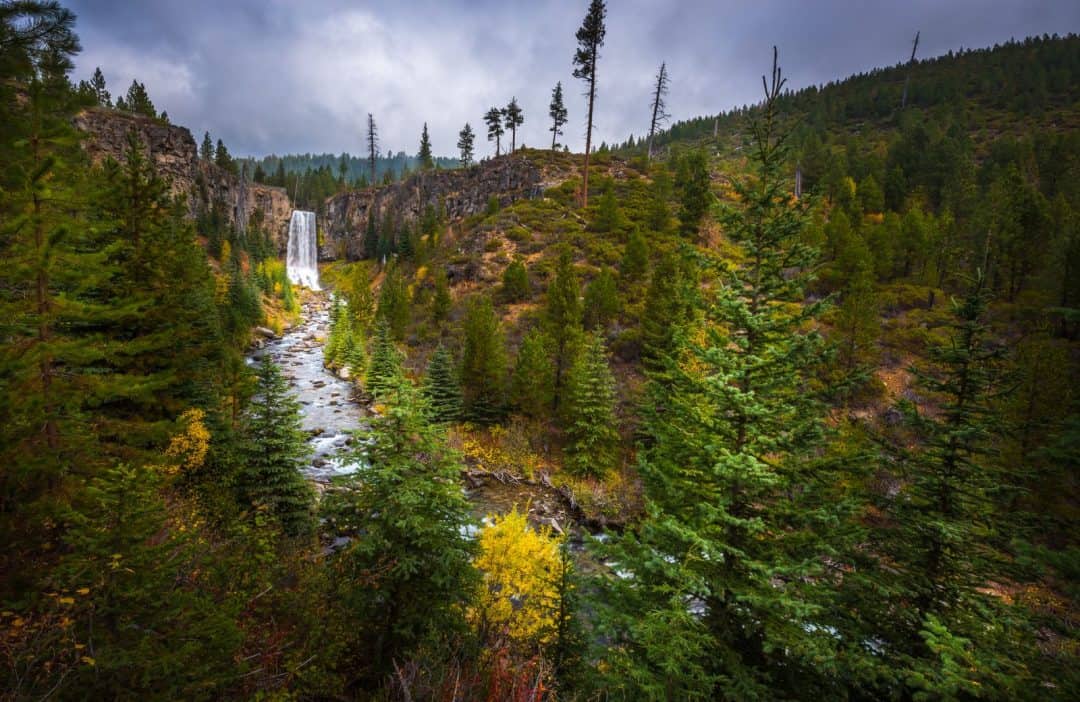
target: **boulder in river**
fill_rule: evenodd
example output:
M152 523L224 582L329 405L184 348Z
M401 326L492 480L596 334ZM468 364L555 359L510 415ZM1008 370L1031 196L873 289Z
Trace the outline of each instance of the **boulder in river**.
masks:
M276 339L277 335L274 331L268 328L260 326L255 326L254 331L255 333L267 339Z

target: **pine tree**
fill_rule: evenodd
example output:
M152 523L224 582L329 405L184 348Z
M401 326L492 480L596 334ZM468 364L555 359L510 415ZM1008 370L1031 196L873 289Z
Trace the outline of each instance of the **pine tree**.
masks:
M460 161L462 168L467 168L472 162L474 155L474 149L475 135L469 123L466 123L459 133L459 138L457 145L460 152Z
M611 668L637 696L767 699L823 694L829 679L813 675L818 661L831 659L836 640L813 623L817 602L831 592L831 581L822 579L825 523L835 523L841 506L818 495L826 478L803 468L821 441L824 414L809 386L824 346L818 333L807 330L820 305L801 303L815 253L800 242L804 213L792 206L787 189L784 138L778 132L777 101L784 85L776 64L759 120L751 125L754 173L734 183L737 205L724 212L725 232L745 253L741 264L730 271L722 260L700 259L718 282L706 291L700 320L675 332L673 350L652 379L645 431L649 440L638 460L651 515L621 541L613 556L633 578L612 580L603 598L620 604L608 614L627 644L609 655Z
M378 252L378 243L380 238L376 221L377 218L374 203L367 212L365 231L363 241L363 256L367 259L376 259Z
M576 475L600 478L616 467L619 442L615 412L615 380L608 366L606 350L599 334L592 334L582 348L568 376L564 427L567 440L565 448L567 469Z
M587 85L588 104L586 128L586 139L583 172L582 207L588 207L588 181L589 173L588 166L592 143L591 139L594 122L593 116L595 104L597 81L597 64L599 57L599 51L604 42L606 31L605 25L606 7L603 0L591 0L588 10L582 25L575 34L578 45L573 61L574 69L573 73L574 77L585 81Z
M395 345L388 323L383 319L379 319L376 325L374 341L365 379L365 390L374 397L381 400L404 380L401 355Z
M531 294L529 278L525 265L521 260L514 260L504 271L502 282L502 295L508 302L522 302L528 300Z
M583 322L585 329L603 331L607 325L618 313L620 309L620 304L614 276L608 268L603 268L597 276L587 285L584 298L583 313Z
M483 296L469 301L463 325L464 338L461 377L467 417L480 423L492 423L501 419L505 411L507 362L504 331L489 297Z
M535 419L543 418L550 413L553 400L555 369L552 360L552 341L542 330L532 329L524 337L516 359L511 385L511 403L524 414Z
M696 150L687 154L680 160L676 174L676 187L679 193L680 207L678 215L681 233L687 237L695 237L703 219L711 206L714 199L711 190L710 178L705 155L702 150Z
M376 315L377 319L386 321L395 340L400 341L404 339L410 316L410 304L408 287L403 275L397 265L390 265L387 270L381 287Z
M549 108L549 115L552 120L552 125L549 129L553 134L551 147L554 152L558 147L558 137L562 135L562 127L568 122L568 113L563 101L563 94L561 82L558 82L552 92L552 96Z
M641 322L643 354L647 366L660 360L673 349L674 329L690 320L694 298L695 272L682 253L672 252L664 255L654 268L645 297L644 311Z
M434 167L431 144L428 132L427 123L424 122L419 149L417 156L420 165L420 169L425 171L430 170Z
M202 160L207 163L215 162L215 155L214 146L208 131L206 131L200 147L199 155Z
M387 389L385 410L372 420L361 458L371 466L347 489L334 497L341 506L330 505L331 522L342 534L362 534L336 557L354 622L359 622L364 651L369 651L367 676L370 683L380 683L397 661L407 660L422 645L444 640L463 626L463 613L477 578L471 563L475 546L465 531L470 522L470 506L458 485L462 465L448 447L440 425L430 422L423 412L423 403L408 383L401 382Z
M145 85L133 79L131 86L128 89L125 104L127 110L137 114L141 114L151 117L157 117L157 113L152 103L146 90Z
M422 389L422 393L427 402L427 414L434 422L454 422L461 418L463 400L461 386L454 365L453 358L449 350L440 345L433 354L429 362Z
M516 150L516 129L523 124L524 120L523 112L517 102L514 96L508 104L503 110L504 125L511 133L511 145L510 154Z
M306 534L313 530L314 493L300 472L302 466L310 451L301 427L300 406L290 392L286 381L268 354L264 355L257 372L256 393L245 416L240 454L242 468L238 487L243 501L260 509L266 509L279 520L285 533L292 535Z
M661 164L654 173L649 195L649 202L647 211L646 226L649 230L655 233L663 233L669 230L671 218L671 214L668 202L672 196L673 186L668 169Z
M231 173L237 173L237 164L228 151L222 140L218 139L215 150L214 163L221 169Z
M435 289L432 299L432 308L431 312L433 321L438 324L445 320L450 310L452 303L449 286L445 270L441 269L435 273Z
M489 142L494 140L496 144L496 157L500 156L500 149L501 137L504 133L502 110L496 107L491 107L485 115L484 120L487 126L487 137Z
M593 231L604 233L616 233L622 228L623 218L615 195L613 182L609 181L604 186L600 200L592 217L589 228Z
M555 276L548 289L545 319L547 332L553 343L555 372L553 391L553 410L557 412L563 391L564 377L575 354L575 348L581 333L581 322L583 313L580 296L580 286L573 264L572 252L569 247L563 246L559 251Z
M350 379L358 379L364 377L367 366L367 357L361 333L350 323L350 333L346 341L342 355L343 364L348 370Z
M106 82L100 67L96 67L90 83L90 85L93 91L96 104L103 107L112 107L112 102L110 94L106 87Z

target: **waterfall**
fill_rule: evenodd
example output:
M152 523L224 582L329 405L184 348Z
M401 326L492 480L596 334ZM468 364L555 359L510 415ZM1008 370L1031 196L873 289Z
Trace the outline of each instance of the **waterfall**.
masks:
M319 290L318 262L315 212L294 210L290 221L286 265L287 274L290 281L313 290Z

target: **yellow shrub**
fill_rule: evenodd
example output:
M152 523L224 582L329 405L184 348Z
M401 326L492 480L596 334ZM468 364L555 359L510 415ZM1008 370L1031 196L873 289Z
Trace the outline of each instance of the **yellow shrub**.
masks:
M166 451L166 455L176 460L176 464L167 471L171 472L177 472L181 470L192 470L200 468L203 464L209 448L211 434L204 423L205 415L203 410L194 407L182 414L179 420L183 428L180 433L173 436Z
M553 536L547 527L539 532L529 528L525 514L515 508L510 513L492 518L493 523L481 531L479 537L480 552L476 564L484 575L469 612L470 620L484 638L506 637L515 645L526 647L546 644L552 641L556 632L559 607L562 561L560 557L562 538Z

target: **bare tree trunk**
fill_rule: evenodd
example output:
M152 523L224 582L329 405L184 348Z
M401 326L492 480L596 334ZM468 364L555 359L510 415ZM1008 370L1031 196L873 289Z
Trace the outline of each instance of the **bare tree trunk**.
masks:
M595 96L596 76L596 59L597 51L594 50L590 68L589 109L588 107L587 127L583 179L583 184L582 207L587 207L588 197L588 187L589 165L591 146L591 133L593 125L593 117Z

